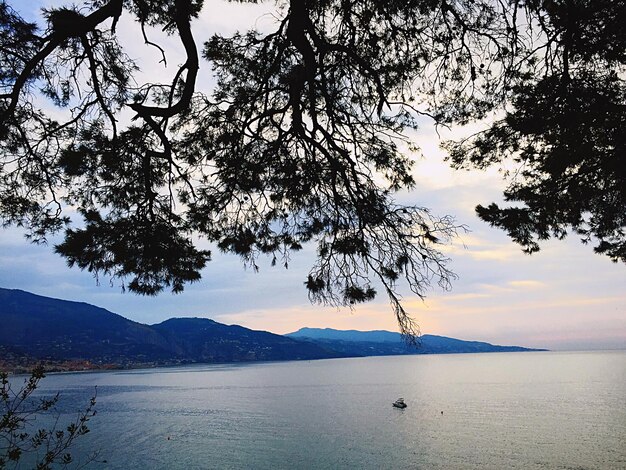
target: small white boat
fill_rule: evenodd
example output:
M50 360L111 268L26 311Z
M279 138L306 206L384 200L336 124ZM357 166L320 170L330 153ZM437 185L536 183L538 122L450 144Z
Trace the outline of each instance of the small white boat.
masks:
M392 405L395 407L403 409L407 407L406 403L405 403L403 398L398 398Z

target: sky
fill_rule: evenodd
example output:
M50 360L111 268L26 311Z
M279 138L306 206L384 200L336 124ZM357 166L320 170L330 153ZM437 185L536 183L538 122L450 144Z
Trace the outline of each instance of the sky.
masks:
M453 171L444 161L445 154L439 147L440 139L430 122L409 136L422 150L422 155L414 155L416 187L412 192L397 195L400 202L429 207L435 215L452 215L470 230L442 250L452 259L449 266L458 276L449 292L435 287L428 291L424 302L405 289L402 303L420 326L421 332L500 344L565 350L580 349L626 349L626 267L594 253L590 245L582 245L574 234L565 240L544 242L539 253L528 256L502 232L479 220L474 212L474 205L500 201L504 183L496 168L483 172ZM261 260L259 273L246 270L238 257L214 252L214 258L202 272L202 280L187 287L182 294L163 293L156 297L144 297L122 291L119 281L94 278L90 273L67 267L64 259L54 254L51 246L30 245L18 228L0 229L0 287L26 290L41 295L94 304L141 323L154 324L172 317L195 316L281 334L306 327L369 330L384 329L397 332L397 323L387 300L382 294L373 302L358 305L354 310L311 305L303 283L314 259L314 250L311 246L293 255L288 269L270 266L270 260ZM213 0L207 2L202 17L192 25L199 44L215 32L225 33L254 26L264 28L271 24L271 4L250 5ZM158 51L143 45L129 21L121 21L120 35L128 41L130 55L141 62L145 76L160 76L166 82L176 68L158 65ZM41 6L60 4L57 0L14 2L28 19L35 19ZM175 65L183 59L175 38L168 38L168 62ZM441 133L443 138L455 138L470 130L455 129ZM209 74L207 62L201 64L201 73Z

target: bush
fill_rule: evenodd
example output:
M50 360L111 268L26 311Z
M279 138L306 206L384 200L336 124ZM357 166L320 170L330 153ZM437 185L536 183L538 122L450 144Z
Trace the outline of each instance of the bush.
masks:
M74 462L70 449L77 438L90 432L87 423L95 414L96 395L95 391L86 408L79 413L75 420L64 426L60 426L58 412L50 428L38 428L35 424L36 418L50 414L54 415L55 406L59 400L59 393L51 397L35 398L34 393L45 376L43 367L39 366L35 368L19 390L13 389L7 373L0 373L0 470L11 467L17 467L21 459L29 455L29 465L32 460L34 469L41 470L49 470L54 465L66 468ZM90 461L96 460L97 452L89 456Z

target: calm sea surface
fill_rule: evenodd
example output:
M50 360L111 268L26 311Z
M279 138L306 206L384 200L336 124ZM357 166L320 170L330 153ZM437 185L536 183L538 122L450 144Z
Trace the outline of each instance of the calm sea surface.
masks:
M81 448L97 448L107 463L92 468L131 469L343 469L626 469L626 351L569 353L557 352L406 356L174 368L136 371L49 375L44 381L46 391L61 391L63 412L76 411L97 385L97 415L91 423L91 433L83 438ZM403 410L393 408L390 403L403 396L409 407Z

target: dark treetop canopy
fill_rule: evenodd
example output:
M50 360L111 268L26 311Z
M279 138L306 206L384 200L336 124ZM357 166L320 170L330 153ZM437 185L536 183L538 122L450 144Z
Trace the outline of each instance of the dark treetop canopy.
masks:
M534 32L540 39L533 50L518 58L526 66L519 78L510 84L510 103L501 120L496 120L488 130L464 141L448 144L454 166L482 168L508 159L515 161L515 174L504 194L506 200L519 203L503 209L496 204L477 207L477 213L484 220L504 230L529 253L539 250L538 241L552 237L563 238L569 227L582 236L583 242L594 242L596 252L608 255L614 261L626 262L626 74L626 2L619 0L566 0L560 1L527 2L532 14Z
M176 292L197 279L211 254L195 245L193 237L203 236L224 251L236 253L255 269L259 254L286 265L291 252L312 241L317 244L317 260L305 283L313 301L342 305L374 298L374 283L387 291L403 332L412 333L413 324L400 303L395 284L401 279L420 297L433 281L446 288L453 276L437 246L453 236L457 228L450 217L435 217L426 208L398 206L392 195L399 190L412 187L411 160L398 149L408 143L402 131L415 127L418 115L430 116L437 124L463 124L505 109L504 117L485 132L463 142L449 144L454 165L485 166L512 157L521 165L505 197L524 203L517 208L478 207L480 217L504 228L530 251L537 250L536 239L564 235L566 226L600 241L597 250L624 261L625 185L623 157L624 91L624 3L620 1L362 0L280 0L273 32L250 31L229 37L196 38L191 25L203 9L202 0L93 0L81 7L68 6L47 10L43 27L25 22L6 0L0 5L0 214L5 224L25 226L32 241L43 242L48 234L65 230L65 240L54 248L71 264L91 272L126 279L129 290L154 295L167 286ZM116 27L121 16L134 19L137 36L167 57L167 51L150 39L156 28L179 39L186 58L169 83L137 83L138 67L119 44ZM212 71L217 82L210 94L200 93L208 77L199 73L201 67ZM76 209L82 218L71 225L67 209Z

